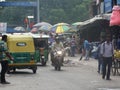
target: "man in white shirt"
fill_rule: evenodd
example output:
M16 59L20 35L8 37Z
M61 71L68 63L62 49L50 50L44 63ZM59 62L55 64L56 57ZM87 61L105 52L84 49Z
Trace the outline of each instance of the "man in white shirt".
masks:
M108 35L106 36L106 41L102 43L102 46L101 46L101 54L103 58L103 73L102 74L102 78L105 79L105 76L106 76L106 80L112 80L110 79L110 71L111 71L112 61L113 60L113 51L114 51L113 46L111 41L111 38L110 35ZM107 71L106 71L106 68L107 68ZM106 73L106 72L108 72ZM108 67L108 68L107 67ZM106 74L107 74L107 75Z

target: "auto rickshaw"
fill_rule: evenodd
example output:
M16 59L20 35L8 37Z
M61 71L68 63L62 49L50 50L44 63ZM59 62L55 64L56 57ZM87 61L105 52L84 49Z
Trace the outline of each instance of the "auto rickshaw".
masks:
M48 60L49 49L48 48L48 40L49 36L47 35L33 34L32 33L33 40L34 38L35 52L36 53L35 56L36 54L35 58L37 61L37 63L39 63L43 66L45 66Z
M8 49L10 53L14 59L13 61L9 61L9 71L12 70L16 71L14 70L18 69L32 69L33 73L36 73L37 67L35 57L35 51L34 42L32 36L28 35L8 35L7 41Z

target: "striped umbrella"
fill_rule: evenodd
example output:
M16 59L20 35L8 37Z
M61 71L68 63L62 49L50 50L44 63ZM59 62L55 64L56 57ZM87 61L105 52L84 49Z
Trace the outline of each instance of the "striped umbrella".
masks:
M60 34L66 32L70 29L70 25L66 23L59 23L54 25L53 25L51 29L52 32Z

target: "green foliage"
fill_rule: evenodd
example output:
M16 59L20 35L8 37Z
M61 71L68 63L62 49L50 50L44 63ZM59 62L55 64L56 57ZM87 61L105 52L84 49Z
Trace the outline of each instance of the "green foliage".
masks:
M83 21L89 18L89 8L90 2L93 0L39 0L40 2L40 21L44 21L48 22L52 24L55 24L59 22L72 23L80 21ZM9 26L10 25L17 25L15 26L22 25L23 27L24 23L24 21L23 23L25 17L27 16L34 15L35 9L32 7L5 7L2 11L1 9L0 15L1 19L0 17L0 22L7 22ZM15 2L20 1L38 1L36 0L5 0L8 1L17 1Z

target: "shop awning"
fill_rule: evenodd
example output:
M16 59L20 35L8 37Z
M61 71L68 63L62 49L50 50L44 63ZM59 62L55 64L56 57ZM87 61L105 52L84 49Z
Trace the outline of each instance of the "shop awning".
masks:
M90 38L93 42L96 38L98 40L100 36L101 31L102 32L107 32L105 31L109 29L109 21L110 15L104 14L106 15L99 15L94 17L94 18L84 21L83 24L78 26L79 28L79 33L81 33L81 36L84 38L88 38L89 39Z
M86 26L86 25L94 23L96 21L104 20L108 20L109 22L111 14L112 13L108 14L97 15L94 17L81 23L78 27L80 28L82 26Z

